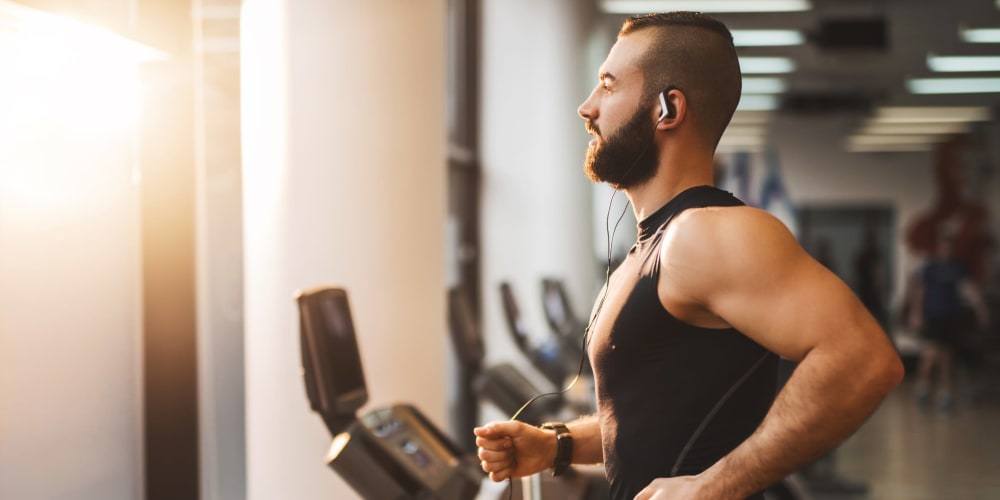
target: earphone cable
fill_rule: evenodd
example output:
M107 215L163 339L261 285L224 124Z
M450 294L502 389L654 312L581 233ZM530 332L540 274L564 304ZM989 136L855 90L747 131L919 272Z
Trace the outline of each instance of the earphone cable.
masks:
M613 249L613 239L618 227L630 205L628 199L612 230L609 231L611 211L613 207L613 201L619 189L614 189L607 208L605 230L607 238L607 263L605 281L602 295L583 333L582 345L583 347L577 373L564 389L559 391L540 394L533 397L522 405L511 417L509 421L514 421L529 406L540 398L556 396L567 393L576 383L582 375L584 364L589 346L591 330L601 312L609 291ZM630 173L649 149L654 142L650 140L622 176L622 182L626 179ZM513 500L513 477L508 477L509 485L509 500ZM653 131L655 137L655 127Z

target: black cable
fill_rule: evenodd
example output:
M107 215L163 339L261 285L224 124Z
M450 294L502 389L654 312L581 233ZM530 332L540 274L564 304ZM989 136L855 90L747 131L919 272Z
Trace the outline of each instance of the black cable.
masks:
M609 291L613 249L613 238L630 204L627 199L624 207L615 224L613 229L610 229L610 219L613 202L619 190L614 190L610 199L606 216L607 256L606 277L602 295L583 333L582 340L582 352L577 373L567 386L560 391L540 394L535 396L522 405L512 416L510 420L516 420L521 413L536 400L545 397L556 396L568 392L582 376L585 360L588 352L591 330L602 309ZM509 500L513 500L513 477L508 477L509 485ZM632 166L639 160L646 150L644 149ZM625 175L631 171L631 166Z
M612 194L606 217L606 233L608 236L608 252L607 256L608 262L606 270L606 279L604 287L604 292L596 308L596 309L583 333L582 344L583 349L578 368L578 372L566 387L559 391L540 394L535 396L522 405L513 415L509 420L516 420L519 415L529 406L535 401L543 397L557 396L567 392L572 388L582 375L589 346L590 335L591 329L598 316L607 296L608 292L612 259L612 249L613 237L629 206L627 201L616 223L613 231L609 232L608 228L610 225L609 221L614 198L616 191Z
M603 293L587 326L584 331L582 343L583 349L577 373L567 386L560 391L536 395L519 408L509 420L516 420L519 415L536 400L543 397L554 396L568 392L576 383L582 375L585 360L588 350L591 330L602 308L608 293L612 261L613 243L613 238L628 208L630 203L627 201L612 230L609 230L610 224L610 216L614 198L618 191L614 190L610 199L606 217L606 236L608 237L606 277ZM513 500L513 478L512 475L509 479L509 500Z
M508 419L513 422L529 406L535 401L541 398L555 396L568 392L576 383L582 375L584 364L588 351L591 330L602 309L609 291L614 235L631 202L627 201L613 229L609 231L611 210L613 206L613 201L619 190L615 188L610 199L606 216L607 255L606 279L603 289L603 293L588 324L583 333L582 345L583 349L577 373L567 386L559 391L540 394L533 397L525 403ZM620 183L624 181L632 170L654 142L650 140L623 175ZM508 477L509 485L509 500L513 500L513 477ZM656 131L654 127L654 137Z

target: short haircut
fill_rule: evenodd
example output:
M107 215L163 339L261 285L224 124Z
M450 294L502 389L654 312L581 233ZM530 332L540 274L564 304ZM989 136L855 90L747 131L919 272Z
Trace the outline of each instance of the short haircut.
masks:
M651 97L671 86L676 87L686 97L692 120L704 142L714 150L731 119L740 99L742 83L741 72L731 33L722 22L697 12L670 12L630 17L625 21L619 33L620 38L639 31L655 30L652 41L641 59L641 70L644 76L644 92Z

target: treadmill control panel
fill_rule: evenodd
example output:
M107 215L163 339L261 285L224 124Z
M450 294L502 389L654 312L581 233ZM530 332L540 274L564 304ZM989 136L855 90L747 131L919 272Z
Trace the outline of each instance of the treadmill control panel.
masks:
M433 489L440 487L449 478L458 462L457 454L438 439L422 421L421 417L406 406L398 405L393 407L379 409L368 413L361 417L361 423L372 432L409 472Z

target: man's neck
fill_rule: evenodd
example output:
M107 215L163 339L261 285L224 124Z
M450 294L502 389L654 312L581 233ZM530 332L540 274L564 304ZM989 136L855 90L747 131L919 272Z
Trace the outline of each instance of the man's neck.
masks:
M714 184L712 165L712 157L704 158L690 158L690 162L666 159L661 160L656 175L641 185L628 188L624 190L632 205L637 221L641 221L671 200L678 194L691 187Z

